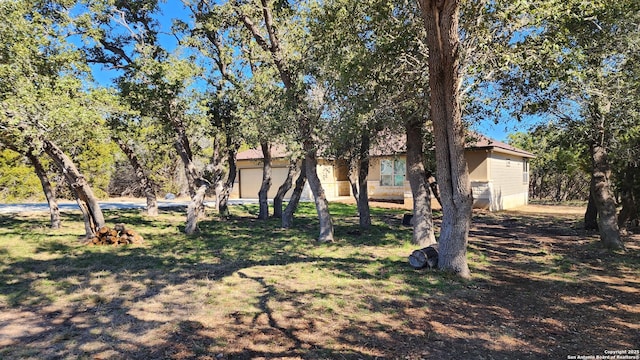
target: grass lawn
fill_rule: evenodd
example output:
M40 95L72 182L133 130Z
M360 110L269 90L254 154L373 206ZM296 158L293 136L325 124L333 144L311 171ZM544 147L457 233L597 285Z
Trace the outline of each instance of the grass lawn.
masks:
M336 241L325 245L314 242L318 229L313 204L302 204L295 221L296 229L280 230L278 220L256 221L257 206L233 206L231 218L223 222L211 215L200 223L201 234L189 237L181 233L185 215L180 211L162 211L158 218L142 216L138 210L104 212L109 226L122 222L144 236L145 244L132 246L86 246L79 239L85 232L79 213L64 214L62 230L49 230L47 214L0 215L0 359L443 359L564 359L572 355L605 355L604 350L631 350L640 348L640 235L627 238L627 252L610 252L600 248L595 234L580 231L577 216L479 212L474 215L468 252L473 278L466 282L436 271L410 269L406 259L413 249L410 228L401 225L403 210L372 208L373 228L359 232L355 206L333 203L330 208L334 217Z

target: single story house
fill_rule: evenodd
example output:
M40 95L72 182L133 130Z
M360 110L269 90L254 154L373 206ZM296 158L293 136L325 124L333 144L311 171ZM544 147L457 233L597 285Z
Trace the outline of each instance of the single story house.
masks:
M474 199L474 207L497 211L522 206L528 204L529 175L529 160L535 156L528 152L483 136L475 136L476 140L469 141L465 151ZM406 160L404 140L387 142L387 149L372 149L368 181L368 191L370 199L404 202L407 207L411 207L412 199L410 187L406 175ZM237 159L238 172L230 198L257 198L262 178L262 152L259 148L239 152ZM328 200L352 196L347 167L343 162L318 159L318 172ZM282 147L274 146L272 150L272 185L268 195L271 199L286 177L288 166L287 152ZM313 198L307 184L302 198Z

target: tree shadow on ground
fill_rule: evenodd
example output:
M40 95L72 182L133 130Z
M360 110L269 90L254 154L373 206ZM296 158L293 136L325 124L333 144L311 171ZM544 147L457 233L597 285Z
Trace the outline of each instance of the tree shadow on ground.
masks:
M298 217L299 229L279 230L277 220L261 222L249 217L232 217L226 222L209 220L201 222L202 234L190 237L179 234L172 224L146 235L148 244L143 247L87 248L51 240L38 245L37 251L52 258L9 259L5 251L0 280L7 304L0 304L0 357L53 359L64 358L125 359L254 359L258 358L349 359L438 359L453 358L516 359L565 358L569 355L600 355L606 349L626 349L640 343L638 335L638 253L640 238L631 239L628 253L619 254L603 251L593 244L595 240L573 228L572 220L560 221L539 217L479 214L471 231L470 249L484 259L473 265L479 277L466 282L436 271L410 269L403 257L380 254L375 249L406 241L405 229L379 221L374 238L389 232L401 232L401 237L365 242L362 235L348 234L350 226L340 224L341 239L332 244L316 244L307 240L314 238L316 222L312 217ZM29 220L9 220L0 218L19 234L27 230ZM135 225L138 215L126 213L119 217ZM353 247L351 252L331 252L339 247Z

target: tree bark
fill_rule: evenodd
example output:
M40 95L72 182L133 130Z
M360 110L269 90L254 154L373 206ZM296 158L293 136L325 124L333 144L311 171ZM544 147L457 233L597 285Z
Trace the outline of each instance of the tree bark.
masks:
M426 28L429 54L429 74L431 117L435 137L438 184L440 188L443 211L443 218L439 243L439 269L452 272L464 278L470 277L466 254L471 216L472 197L467 165L464 155L465 128L461 119L461 109L459 97L459 38L458 23L460 0L418 0Z
M45 169L37 156L33 153L33 149L29 148L30 149L26 152L26 156L33 166L41 184L50 209L50 225L52 229L59 229L61 224L60 210L59 209L56 196L55 191L50 182Z
M627 166L624 178L620 185L620 194L622 207L618 216L618 224L621 234L627 234L627 224L632 220L636 220L638 215L637 212L638 207L637 206L634 192L635 176L632 166Z
M431 195L437 200L438 204L442 207L442 203L440 195L440 191L435 176L429 171L425 169L426 173L425 172L426 179L429 185L431 191Z
M294 189L287 205L283 213L282 220L282 228L290 228L293 223L293 215L297 209L306 180L306 163L304 159L301 164L300 172L296 181Z
M141 164L135 152L125 141L118 137L115 137L116 142L120 148L127 157L135 172L135 174L142 188L145 195L147 206L147 215L152 216L158 216L158 207L157 198L154 185Z
M54 161L61 170L64 175L66 180L75 194L77 199L78 204L83 214L85 224L86 236L88 238L95 236L96 230L105 225L105 221L97 199L94 195L90 186L82 174L78 170L73 162L59 147L49 140L44 140L43 144L44 150Z
M333 223L329 212L328 203L326 196L317 172L317 158L314 150L309 142L305 146L306 155L305 159L306 163L306 174L309 185L314 197L316 209L318 214L320 230L318 239L318 242L331 242L334 238Z
M601 240L606 248L617 249L622 249L624 248L619 231L616 214L616 205L611 186L611 172L606 149L601 143L593 142L591 145L591 153L593 170L591 187L593 194L594 202L598 211L598 226Z
M371 226L371 219L369 202L368 197L368 180L370 157L369 158L370 142L370 135L367 129L363 129L363 132L361 136L360 147L358 162L359 163L358 170L358 198L357 205L359 217L359 224L361 229L369 229Z
M586 211L584 215L584 225L586 230L598 230L598 211L595 202L593 193L593 189L590 184L589 198L587 206ZM593 175L590 183L594 182Z
M228 167L228 172L226 178L226 180L223 184L221 191L217 193L218 211L220 216L224 217L229 216L228 201L229 197L234 185L237 173L237 164L236 160L237 152L237 147L232 145L233 144L228 143L227 157Z
M423 149L423 125L419 119L411 119L406 123L407 151L407 174L412 193L413 201L413 230L412 243L423 248L428 246L436 242L433 223L431 204L430 188L428 182L424 165L422 147Z
M271 186L272 171L271 158L271 145L267 142L262 142L261 147L263 154L263 173L261 186L258 194L259 202L259 210L258 219L263 220L267 220L269 217L268 192Z
M348 177L348 179L356 205L359 210L359 206L358 204L360 200L359 195L358 183L357 179L352 178L352 174L350 173Z
M222 192L225 173L225 170L223 166L223 160L220 137L216 135L213 137L212 150L212 154L210 159L209 164L211 171L211 185L216 197L216 210L220 213L220 196Z
M186 135L183 130L176 128L177 137L175 143L175 147L183 163L187 179L189 183L189 189L191 200L187 208L187 218L185 228L185 234L191 235L199 231L198 224L198 219L204 215L204 198L209 187L210 183L202 176L192 160L192 155Z
M187 210L187 219L185 227L185 232L188 236L196 233L200 231L198 225L198 221L201 216L203 216L203 212L202 209L204 205L204 200L206 192L209 187L206 183L200 183L194 195L192 196L191 201L188 205Z
M296 159L292 159L289 165L286 179L280 186L273 200L273 205L274 209L273 218L282 218L283 214L283 200L285 195L291 188L293 184L293 179L299 171L298 160Z

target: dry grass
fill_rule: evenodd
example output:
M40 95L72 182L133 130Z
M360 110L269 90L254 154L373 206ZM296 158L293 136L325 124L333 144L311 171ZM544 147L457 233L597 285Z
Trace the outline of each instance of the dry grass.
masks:
M579 229L576 216L515 213L476 213L470 237L469 259L475 278L464 282L438 272L411 270L405 259L411 251L411 229L401 226L402 210L374 209L374 228L358 234L354 206L333 203L331 209L336 219L336 242L315 245L316 225L312 206L304 205L293 230L278 229L276 220L261 222L254 219L256 207L233 207L233 216L225 222L212 219L202 222L202 234L189 238L180 233L183 217L180 212L163 212L158 219L147 218L134 211L109 212L109 223L125 222L145 237L145 245L121 247L86 247L78 239L84 231L77 214L67 214L61 231L48 230L45 215L0 217L0 277L0 358L23 359L250 359L271 358L302 359L441 359L446 358L513 359L565 358L569 355L602 355L605 349L631 349L639 345L639 266L640 240L636 234L627 241L627 253L612 253L600 248L595 236Z

